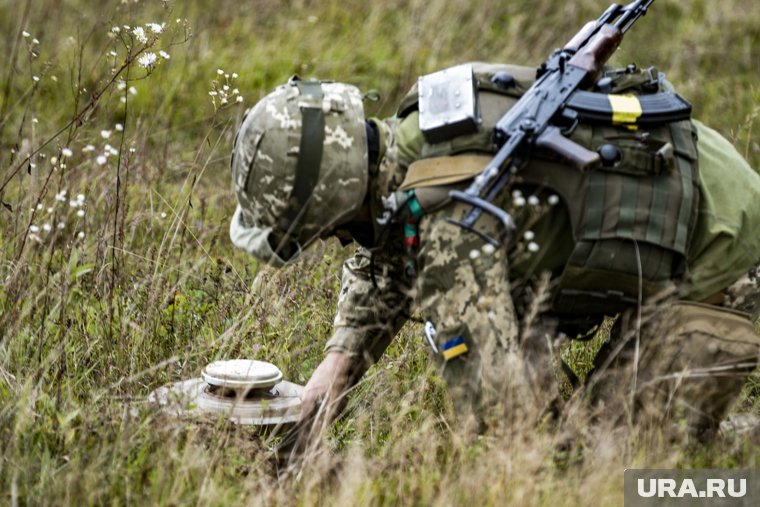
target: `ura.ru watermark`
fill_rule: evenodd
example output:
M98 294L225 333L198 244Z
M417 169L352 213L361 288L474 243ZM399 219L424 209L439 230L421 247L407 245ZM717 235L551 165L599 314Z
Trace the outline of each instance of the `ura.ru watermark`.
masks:
M692 506L753 506L760 505L760 471L754 470L703 469L699 470L672 470L630 469L625 471L624 480L625 506L630 507L687 505Z

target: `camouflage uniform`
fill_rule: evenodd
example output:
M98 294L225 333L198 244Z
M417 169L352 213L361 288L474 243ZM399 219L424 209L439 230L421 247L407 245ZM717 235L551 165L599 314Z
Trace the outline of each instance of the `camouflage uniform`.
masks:
M334 335L327 344L327 350L342 350L375 362L415 306L437 329L435 341L439 350L450 339L462 336L469 352L447 362L435 354L457 406L464 414L499 417L506 414L501 408L512 398L539 410L556 399L557 391L552 345L563 319L548 311L539 315L528 326L518 324L531 309L530 283L513 288L509 280L524 279L543 271L556 273L568 251L562 247L572 241L568 216L560 205L532 225L542 252L520 263L510 272L506 248L490 252L482 240L445 220L462 218L470 207L457 203L425 216L420 223L420 247L417 259L418 275L411 286L402 269L405 256L398 231L375 256L378 290L372 284L368 250L362 248L344 267ZM639 424L657 425L678 413L685 417L693 434L716 427L757 362L759 342L746 316L694 304L724 289L730 299L718 306L734 307L756 316L760 292L745 274L739 282L726 289L725 284L747 270L759 251L755 240L746 236L746 223L738 224L732 213L721 215L727 208L725 195L713 196L705 190L706 201L698 228L702 231L723 222L722 234L713 233L698 237L690 256L692 277L678 289L678 299L643 307L640 332L633 312L625 313L596 360L597 370L590 391L598 408L619 423L634 415ZM405 167L394 162L393 123L376 122L383 127L386 147L378 173L370 172L374 218L381 216L383 196L391 195L403 179ZM760 196L760 180L735 154L728 159L746 193ZM629 407L635 336L640 340L635 406ZM714 188L724 176L725 167L703 171L703 180ZM699 123L700 133L708 139L703 150L714 149L716 134ZM483 232L495 234L497 225L484 216L477 224ZM748 209L744 218L748 224L760 221L758 209ZM498 204L507 209L512 198L506 191ZM710 202L711 196L723 201L719 206ZM720 145L719 151L726 153L729 147ZM514 307L513 298L520 303L519 311ZM614 359L608 354L619 347ZM538 310L548 310L545 303Z
M548 312L535 318L547 305L529 297L537 274L547 272L546 284L549 289L566 262L573 239L567 210L558 205L531 225L541 252L510 267L507 249L490 250L476 235L467 234L446 219L463 217L469 207L454 202L423 216L419 222L419 249L416 255L417 276L411 280L404 266L409 259L400 225L381 228L377 221L387 217L386 199L401 187L410 161L410 141L406 126L394 120L372 120L380 135L377 163L369 165L367 195L359 198L369 203L376 242L373 260L369 249L362 247L344 264L333 334L326 346L327 351L341 351L355 356L359 374L376 361L415 308L436 327L435 342L443 375L458 406L467 414L503 416L502 403L511 403L511 397L540 406L555 390L550 350L560 318ZM636 402L659 415L675 402L688 405L702 389L711 392L692 419L695 426L715 425L741 387L749 367L756 364L759 341L752 332L750 319L706 309L707 323L695 328L690 305L670 304L644 309L643 326L636 334L641 343ZM740 216L720 214L734 205L723 195L707 193L701 209L693 249L688 255L691 277L677 289L680 300L700 301L722 292L760 258L760 244L745 233L760 221L760 206L750 204ZM286 206L292 181L277 181L276 168L257 181L249 173L265 130L258 136L246 135L236 146L233 158L233 178L241 205L232 222L230 231L234 244L277 266L289 261L278 256L266 229L246 210L250 192L284 196L271 202L269 225ZM630 347L625 345L623 354L599 356L599 381L594 395L601 405L615 405L629 390ZM731 147L726 167L702 171L702 179L740 188L756 203L760 202L760 180ZM323 219L309 207L299 246L303 247L340 221ZM733 383L715 377L694 379L683 389L683 371L717 366L732 376ZM629 313L624 315L606 350L613 349L639 329ZM750 283L726 293L743 310L756 310ZM466 352L444 361L442 352L446 345L458 339L458 350ZM347 194L326 192L324 183L315 190L317 203ZM288 132L301 127L296 123L286 125L282 110L269 115ZM494 233L496 226L486 215L477 224L482 231ZM513 197L504 191L495 204L507 209ZM357 201L358 191L336 208L348 208ZM343 142L362 144L356 131ZM740 183L730 183L725 171L729 171ZM357 187L350 176L341 185ZM625 413L624 405L614 408L616 414ZM519 320L531 321L520 329ZM275 153L258 154L274 159Z

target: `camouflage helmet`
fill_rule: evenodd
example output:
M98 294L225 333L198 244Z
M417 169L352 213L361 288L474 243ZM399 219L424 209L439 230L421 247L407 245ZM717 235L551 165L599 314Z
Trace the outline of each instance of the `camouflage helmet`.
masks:
M239 203L230 227L232 243L263 261L278 267L291 262L313 241L351 218L362 205L367 190L368 170L367 142L361 93L355 86L339 83L301 80L295 77L265 97L246 115L235 139L231 162L233 184Z

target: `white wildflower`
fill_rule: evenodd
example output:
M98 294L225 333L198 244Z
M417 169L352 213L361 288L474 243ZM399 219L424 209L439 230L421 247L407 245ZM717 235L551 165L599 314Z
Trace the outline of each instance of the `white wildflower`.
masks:
M52 213L54 211L52 207L48 207L46 211L48 212L46 213Z
M530 241L534 239L535 238L535 234L533 231L529 230L528 230L524 232L523 237L526 239L524 240Z
M485 243L481 248L482 252L486 255L490 255L489 256L494 254L496 250L494 246L489 243Z
M57 157L53 157L50 159L50 163L53 165L57 165L58 162L58 158Z
M513 204L517 207L521 207L525 206L526 202L525 198L521 196L520 196L513 198Z
M41 42L37 39L35 38L32 40L32 44L37 45Z
M115 51L111 50L109 53L109 55L113 57L117 57L118 55L119 54Z
M39 82L40 80L40 78L38 76L34 75L33 77L32 75L32 80L35 82Z
M39 232L40 229L39 226L35 225L31 225L29 229L31 232L35 233Z
M538 244L534 242L530 242L527 246L527 250L530 252L534 253L539 251L539 246Z
M49 78L54 82L58 82L58 80L57 76L53 75Z
M236 98L236 102L240 103L244 102L242 101L244 100L242 96L239 96Z
M218 94L217 92L212 90L207 93L211 96L217 96Z
M69 206L73 208L77 208L81 205L80 204L78 201L74 200L70 200L69 202Z
M32 123L36 124L40 121L36 118L32 118Z
M43 230L47 232L51 231L52 227L51 224L47 223L42 226Z
M62 156L67 157L67 158L72 156L73 154L72 150L68 148L63 148L61 152Z
M236 88L232 90L232 95L236 95L239 94L239 90Z
M102 130L100 133L100 134L103 139L107 139L110 137L111 133L111 131L109 130Z
M101 165L105 165L107 161L107 159L105 156L101 155L96 158L96 160L97 164L103 166Z
M115 125L115 130L119 132L121 132L125 129L124 128L123 124L119 123L118 123L116 124Z
M160 57L167 60L171 58L169 54L165 51L164 50L160 50L158 54L159 54Z
M238 74L237 73L233 73L232 76L233 80L234 79L238 78Z
M26 31L22 31L22 35L24 38L28 38L32 35L30 33Z
M95 150L95 146L88 144L82 150L83 153L91 152Z
M559 197L555 194L553 194L549 196L547 200L548 203L553 206L559 203Z
M156 54L152 52L145 52L138 58L138 62L142 67L146 68L150 68L154 65L157 60Z
M112 34L113 33L117 33L117 34L121 32L121 28L117 26L113 26L111 29Z
M80 217L84 217L85 215L85 211L82 209L81 209L77 211L77 216Z
M156 23L147 23L146 25L154 34L158 34L162 33L163 29L163 25L160 25Z
M167 217L167 213L166 212L162 212L161 214L161 218L165 218Z
M136 148L132 147L130 148L129 149L129 153L134 153L136 152Z
M123 90L127 87L126 82L122 81L119 81L117 85L117 89L119 90Z
M221 69L217 69L217 71L216 71L218 75L224 75L224 71Z
M79 231L81 232L78 232L77 237L80 239L84 239L85 237L85 233L83 231Z
M65 224L64 222L60 222L57 224L57 228L60 230L61 230L65 228Z
M36 208L37 210L41 210L43 209L43 205L41 204L37 204Z
M109 154L115 156L119 154L119 150L113 147L110 147L110 148L108 151Z
M470 259L474 260L480 257L481 254L479 250L475 249L472 249L469 253L469 255Z
M538 197L534 195L530 195L528 199L528 204L532 206L538 206L540 202Z
M137 89L133 86L131 86L128 91L130 94L134 96L137 95Z
M145 33L145 30L141 27L135 27L132 31L132 33L139 42L144 44L148 42L148 39Z
M83 203L85 200L85 195L83 194L78 194L77 197L77 201L80 201L78 202Z

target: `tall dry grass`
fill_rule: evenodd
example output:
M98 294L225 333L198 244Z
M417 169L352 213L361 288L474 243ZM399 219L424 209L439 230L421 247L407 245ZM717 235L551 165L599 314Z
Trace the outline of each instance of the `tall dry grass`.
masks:
M643 444L640 438L600 434L578 422L583 443L563 452L561 433L508 416L480 440L465 440L457 430L443 384L429 364L419 328L409 325L352 394L346 415L333 426L320 453L285 480L279 480L260 434L219 420L200 422L168 418L148 408L143 401L151 390L170 381L196 376L206 362L225 357L257 357L278 363L289 380L304 383L318 363L331 328L340 262L350 251L330 242L307 254L305 262L280 273L263 268L230 246L226 230L235 202L229 183L228 156L234 131L246 106L294 73L348 81L380 91L384 99L369 106L371 115L390 115L399 98L419 74L468 59L535 64L605 6L597 2L396 0L387 2L290 1L210 2L0 0L0 148L0 455L0 501L5 504L250 504L489 505L620 504L623 468L627 466L757 466L758 454L749 442L738 440L695 449L672 449ZM694 104L696 114L731 138L756 168L760 166L757 117L760 13L749 0L720 2L660 0L628 36L615 62L657 65ZM579 345L565 352L574 365L587 364L592 351ZM742 409L756 411L756 388L748 387ZM148 69L138 62L150 51L159 63ZM167 23L157 35L147 23ZM144 43L134 30L139 25L147 33Z

